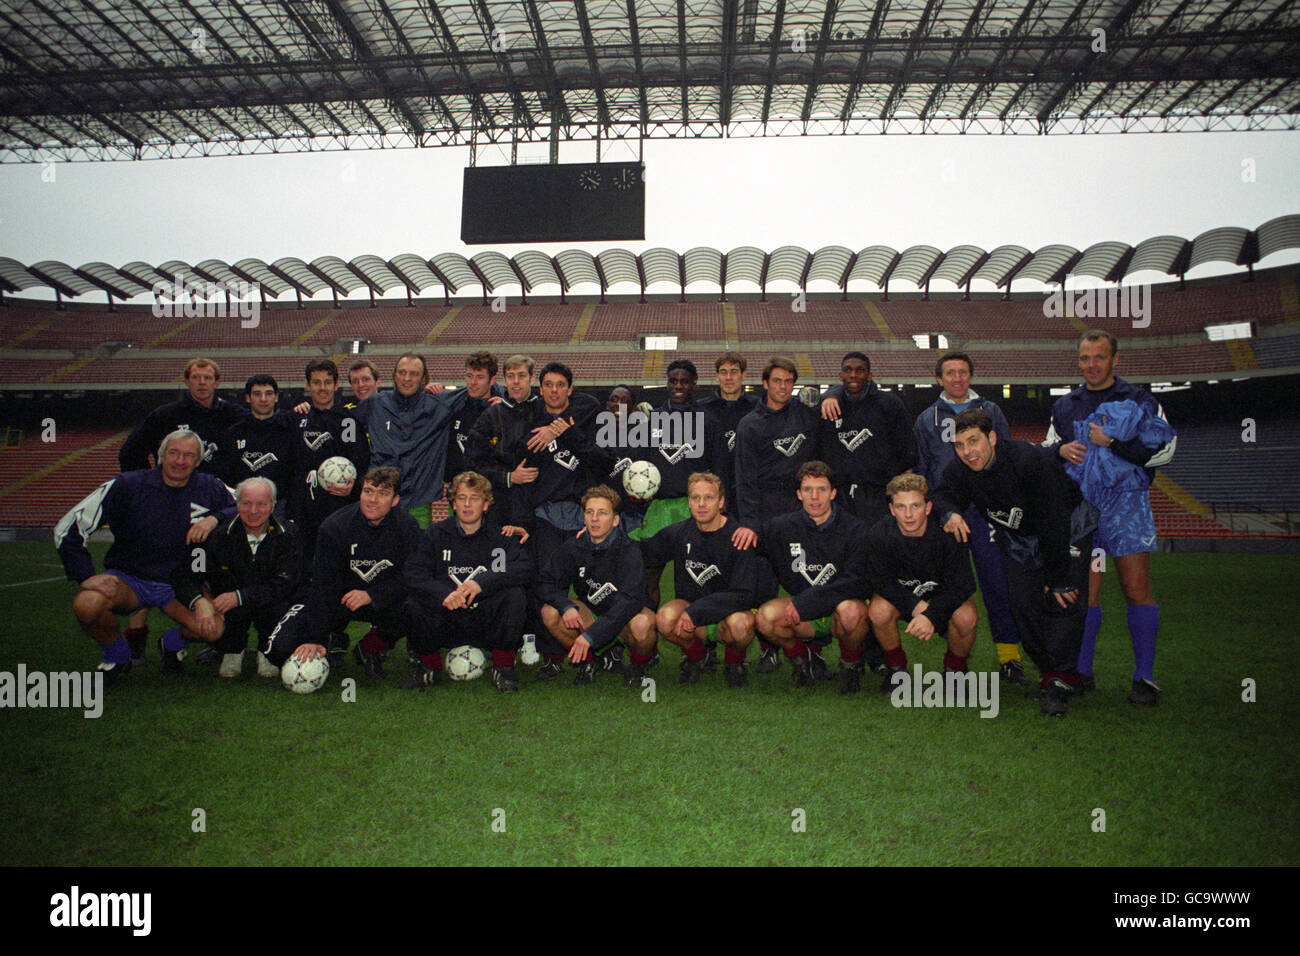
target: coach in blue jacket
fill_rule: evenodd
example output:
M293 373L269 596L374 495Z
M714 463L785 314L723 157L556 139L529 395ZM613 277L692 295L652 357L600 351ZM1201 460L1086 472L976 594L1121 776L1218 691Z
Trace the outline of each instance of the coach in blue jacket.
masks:
M937 487L944 469L956 458L953 444L953 423L957 415L969 409L982 409L991 415L994 430L1004 444L1012 437L1005 416L996 404L981 397L970 387L973 375L973 362L967 353L951 350L936 362L935 373L942 392L936 401L916 418L914 434L919 457L917 468L932 488ZM970 507L963 515L971 530L969 544L990 626L998 652L1001 680L1019 684L1027 683L1019 650L1020 637L1010 608L1003 554L993 541L989 527L976 507Z

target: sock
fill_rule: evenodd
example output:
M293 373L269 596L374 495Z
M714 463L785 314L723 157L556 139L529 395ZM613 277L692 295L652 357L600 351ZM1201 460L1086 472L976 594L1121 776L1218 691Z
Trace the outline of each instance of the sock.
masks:
M187 648L187 642L181 638L179 628L172 627L165 630L162 638L162 642L164 650L170 652L178 652Z
M380 639L377 629L373 628L361 639L361 646L363 651L368 654L377 654L385 652L389 649L389 645Z
M1091 675L1093 670L1093 663L1096 641L1102 622L1102 610L1100 606L1087 606L1083 637L1080 651L1077 662L1077 668L1083 675Z
M653 647L650 652L646 653L639 652L635 648L629 647L629 659L632 666L638 666L643 665L653 657L654 653ZM696 644L700 643L697 639Z
M967 672L967 657L959 656L950 650L945 652L943 665L945 670L963 673Z
M840 659L841 663L847 663L851 664L855 663L862 657L863 651L863 647L853 648L849 648L841 644L840 651Z
M1148 680L1154 682L1153 671L1159 622L1159 605L1128 606L1127 613L1127 621L1135 656L1135 665L1134 680Z
M440 651L435 651L431 653L419 655L419 658L424 667L431 670L440 671L443 667L443 662L441 656Z
M724 659L726 665L736 665L744 662L746 656L745 649L729 644L725 646Z
M549 661L564 661L565 655L557 653L548 653L543 655L544 660Z
M996 648L1000 665L1013 661L1021 661L1018 643L995 643Z
M801 639L796 638L791 648L785 650L786 657L794 659L806 656L806 649Z
M509 668L514 668L516 661L516 652L510 651L493 649L492 654L492 665L494 669Z
M131 655L129 643L122 637L120 637L112 644L102 647L102 658L105 663L124 664L130 661Z
M761 652L769 650L776 650L778 646L761 636L758 636L758 640Z
M130 648L132 657L140 657L144 655L147 644L148 632L148 626L140 628L127 628L124 632L124 636Z
M905 668L907 663L906 655L901 645L891 650L885 650L885 662L889 667L900 668Z
M694 638L691 643L684 648L684 653L686 657L693 661L697 662L701 661L705 658L706 654L704 643L698 638Z

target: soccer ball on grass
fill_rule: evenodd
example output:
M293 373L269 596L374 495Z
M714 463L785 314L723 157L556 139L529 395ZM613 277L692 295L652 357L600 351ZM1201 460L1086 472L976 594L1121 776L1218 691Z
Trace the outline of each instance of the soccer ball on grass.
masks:
M476 679L482 676L486 667L486 656L480 648L468 645L462 645L451 649L448 653L445 662L445 669L450 679L457 681L467 681Z
M329 664L326 655L321 656L305 663L292 656L282 665L280 674L283 685L292 692L299 694L308 694L317 691L326 683L329 673Z

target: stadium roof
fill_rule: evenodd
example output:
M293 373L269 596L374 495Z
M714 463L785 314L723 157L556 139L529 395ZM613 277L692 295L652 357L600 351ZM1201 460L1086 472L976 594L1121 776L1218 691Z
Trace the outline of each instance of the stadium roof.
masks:
M1296 129L1300 112L1300 6L1290 0L549 0L502 3L489 0L284 0L128 0L13 0L0 8L0 162L136 159L333 149L671 137L948 132L1056 133L1061 132Z
M402 288L409 299L434 287L445 296L478 290L484 298L505 288L518 289L522 297L551 285L563 297L579 285L597 286L603 302L606 291L619 283L637 285L643 296L652 284L668 284L678 288L684 301L688 287L702 285L723 295L742 281L765 293L772 282L784 282L804 290L811 281L831 282L847 295L850 281L866 281L888 295L890 282L899 278L928 293L935 279L969 291L975 279L1010 293L1013 280L1028 279L1050 285L1063 284L1068 276L1085 276L1114 284L1140 272L1157 272L1182 279L1191 268L1213 261L1252 268L1273 253L1300 248L1300 213L1274 218L1253 231L1234 226L1211 229L1192 239L1157 235L1132 246L1120 241L1102 241L1082 250L1063 244L1050 244L1035 251L1013 244L988 250L966 243L945 251L923 244L900 251L881 244L855 251L835 244L814 251L788 245L769 252L746 245L728 251L699 246L682 253L657 246L639 253L612 247L596 254L573 248L554 255L529 249L510 256L488 249L469 258L450 251L427 258L409 252L387 261L375 255L360 255L349 262L327 255L309 262L288 256L269 263L250 257L231 264L211 258L192 265L174 260L155 265L135 261L117 269L98 261L75 268L54 260L27 265L0 256L0 295L43 286L54 290L59 300L102 290L110 303L150 292L160 284L170 290L194 285L202 298L220 292L271 299L293 291L300 301L328 292L335 303L365 289L371 299Z

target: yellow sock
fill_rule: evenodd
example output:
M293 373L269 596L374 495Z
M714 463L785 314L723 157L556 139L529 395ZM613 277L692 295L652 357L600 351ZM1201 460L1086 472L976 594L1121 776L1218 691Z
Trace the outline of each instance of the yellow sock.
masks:
M1000 665L1012 661L1021 661L1018 645L1011 643L995 643L997 651Z

